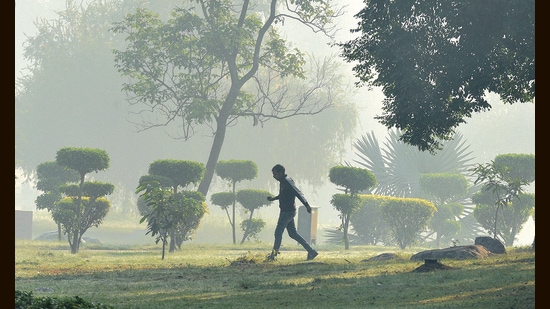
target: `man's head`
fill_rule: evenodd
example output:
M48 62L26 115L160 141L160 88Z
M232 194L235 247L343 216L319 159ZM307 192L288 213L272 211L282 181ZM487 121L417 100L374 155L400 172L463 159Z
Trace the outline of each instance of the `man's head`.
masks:
M280 180L283 176L284 178L285 172L285 168L283 165L279 164L278 164L274 166L271 171L272 171L273 177L278 180Z

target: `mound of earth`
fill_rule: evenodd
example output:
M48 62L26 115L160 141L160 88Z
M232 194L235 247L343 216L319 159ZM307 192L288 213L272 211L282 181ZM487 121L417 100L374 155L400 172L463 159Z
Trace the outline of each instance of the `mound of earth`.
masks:
M378 261L391 260L397 258L397 254L393 253L383 253L376 256L360 261L363 262L374 261Z
M440 249L436 249L424 251L414 254L411 258L411 260L416 261L428 260L451 259L463 260L466 259L478 259L487 258L491 254L484 246L480 245L465 245L463 246L456 246L448 248Z

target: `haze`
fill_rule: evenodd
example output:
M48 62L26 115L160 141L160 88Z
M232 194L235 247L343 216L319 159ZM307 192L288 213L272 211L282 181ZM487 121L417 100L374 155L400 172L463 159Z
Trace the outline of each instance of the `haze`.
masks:
M169 136L164 128L137 133L128 119L129 108L122 93L113 93L111 102L94 102L93 92L99 93L103 89L96 89L83 101L95 103L85 107L78 113L96 116L81 120L82 128L74 132L60 128L59 132L66 132L66 136L46 137L43 144L33 145L34 150L41 155L41 162L54 160L56 150L66 146L102 148L111 156L111 168L97 177L113 183L122 191L117 193L118 199L132 200L132 194L139 177L147 173L148 165L154 160L166 158L193 160L205 163L212 137L200 134L188 141L176 140ZM459 128L477 163L487 163L500 153L535 153L535 105L531 103L504 105L496 95L488 94L489 100L493 107L491 111L475 115ZM241 124L234 128L229 128L220 159L252 159L260 167L258 179L270 181L269 186L275 193L276 187L271 177L270 168L275 164L291 165L293 158L284 156L277 162L266 161L262 159L270 149L259 149L241 137L245 134L252 134L259 139L272 137L271 126L252 127L248 124ZM35 35L36 29L33 23L38 18L57 19L55 12L65 9L65 0L30 0L16 2L15 13L15 78L23 77L26 64L22 55L26 35ZM360 111L360 122L355 132L356 138L373 131L382 144L387 135L387 129L372 118L381 113L383 94L378 90L359 89L352 99ZM319 225L336 227L339 223L338 213L328 202L337 189L326 178L326 184L320 188L312 188L303 183L302 188L312 205L319 206ZM286 35L303 51L327 56L338 51L328 47L323 37L287 30ZM21 178L16 182L15 195L15 210L35 210L34 200L39 193L28 183L23 183ZM353 15L364 6L360 1L344 0L348 4L346 15L339 19L338 41L344 41L353 37L348 30L357 26ZM534 223L530 218L515 245L531 244L534 236ZM352 146L353 140L344 141L350 146L341 161L356 159ZM56 110L51 113L59 116L59 120L52 119L51 126L60 126L66 110ZM261 212L263 218L276 218L276 206ZM211 216L223 218L224 214L217 206L210 206ZM342 62L342 67L348 72L350 83L356 81L351 73L351 65ZM214 179L210 194L225 185ZM534 193L534 182L526 191ZM295 171L288 169L288 174L294 177ZM269 227L267 232L270 236L273 231ZM16 175L22 173L16 166ZM39 135L41 130L37 127L36 131Z

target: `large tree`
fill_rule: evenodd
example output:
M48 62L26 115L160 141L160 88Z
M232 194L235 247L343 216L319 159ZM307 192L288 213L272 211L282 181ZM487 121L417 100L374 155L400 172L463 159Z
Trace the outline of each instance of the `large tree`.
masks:
M91 145L109 151L112 167L100 177L107 177L111 181L122 182L126 188L135 187L136 180L144 174L150 162L158 158L175 156L205 163L212 140L210 134L199 134L183 143L173 139L178 123L174 123L163 130L149 130L137 133L139 121L138 107L125 103L126 97L121 88L126 78L121 76L115 67L113 49L124 47L124 37L109 31L115 20L120 21L126 13L134 11L136 7L146 7L167 18L173 6L183 4L180 0L149 1L133 0L81 1L66 0L55 11L45 3L32 3L40 6L40 14L33 11L34 7L28 3L17 3L16 20L21 21L29 14L36 20L33 32L21 27L16 27L16 53L24 52L25 63L19 62L21 66L27 66L16 81L15 126L16 166L32 176L37 165L50 159L51 155L66 145ZM260 188L272 179L270 171L273 162L285 161L298 177L316 188L324 185L329 168L339 162L347 149L346 141L353 136L358 114L352 98L353 89L340 88L339 93L346 95L334 101L329 112L265 122L262 129L251 129L252 118L235 123L227 133L220 159L245 158L255 161L264 173L260 172L253 185ZM316 68L326 64L324 71L338 72L342 66L334 54L326 60L317 57L318 65L311 64ZM322 33L305 37L297 44L309 48L308 42L317 41ZM330 77L332 85L344 85L344 74ZM22 49L17 44L17 38L25 41ZM286 149L280 152L265 149ZM285 25L292 26L288 20Z
M487 92L498 93L504 103L535 102L535 0L443 1L401 1L379 0L375 1L365 1L366 6L355 16L361 20L352 32L360 33L359 37L339 45L342 49L342 55L347 61L357 63L352 70L360 80L357 85L381 86L385 96L382 115L375 117L388 128L395 127L402 130L401 140L420 149L434 152L440 148L441 140L451 139L457 127L474 113L491 110L491 106L486 99Z
M149 10L139 9L113 26L113 32L125 34L128 44L125 49L115 50L115 61L121 74L130 79L123 87L133 104L143 105L154 113L153 120L144 119L143 129L166 125L173 122L179 123L181 137L190 138L201 124L211 126L214 138L207 162L204 178L197 190L206 195L212 180L226 134L226 129L241 117L250 117L254 125L260 124L269 119L281 119L299 115L308 115L320 113L334 103L337 95L334 74L328 70L328 63L320 63L319 69L310 76L304 71L305 55L297 49L292 49L280 34L278 28L283 26L285 19L298 21L315 31L331 35L330 22L341 13L333 7L331 0L294 1L271 0L267 6L253 5L250 1L200 0L173 10L170 18L166 21Z

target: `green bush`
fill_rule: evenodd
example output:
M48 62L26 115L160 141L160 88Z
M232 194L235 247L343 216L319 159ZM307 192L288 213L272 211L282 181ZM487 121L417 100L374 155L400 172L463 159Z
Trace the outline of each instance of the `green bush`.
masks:
M76 309L74 308L83 309L112 309L115 307L94 303L88 302L77 296L70 298L35 297L31 292L27 292L15 290L15 309Z
M428 225L429 221L433 216L437 210L433 203L427 200L416 198L389 198L381 204L382 215L385 222L389 225L392 236L402 250L416 243L420 235Z
M357 210L353 212L350 218L350 223L359 239L356 240L364 244L378 245L379 244L390 245L391 241L389 225L384 221L381 208L381 204L388 198L384 196L369 194L362 194L360 196L362 200L362 205Z
M507 154L500 154L495 157L494 162L495 166L499 167L499 170L502 170L506 176L512 179L521 179L529 182L530 183L535 180L535 154L523 154L509 153Z

